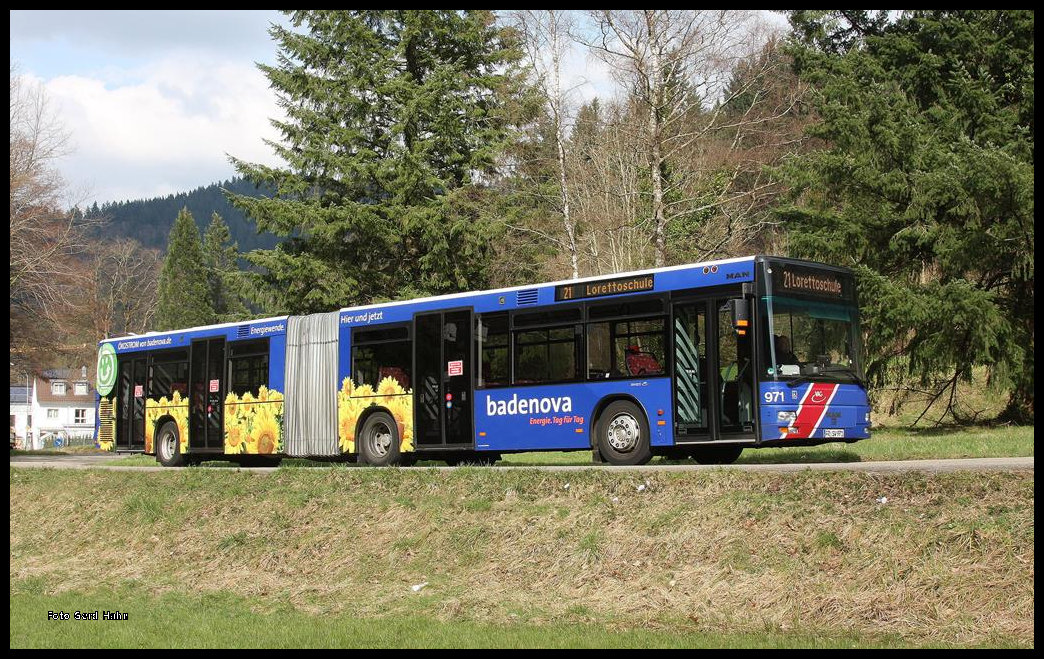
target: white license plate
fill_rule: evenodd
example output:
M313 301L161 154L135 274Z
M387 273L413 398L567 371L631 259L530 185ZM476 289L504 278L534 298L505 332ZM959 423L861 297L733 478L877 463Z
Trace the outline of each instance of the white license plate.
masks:
M829 438L844 438L844 429L824 429L824 437Z

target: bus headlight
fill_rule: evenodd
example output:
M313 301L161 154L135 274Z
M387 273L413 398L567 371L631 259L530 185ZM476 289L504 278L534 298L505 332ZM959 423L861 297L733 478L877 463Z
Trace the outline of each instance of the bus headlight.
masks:
M796 421L797 415L796 411L778 411L777 414L777 423L780 424L792 425Z

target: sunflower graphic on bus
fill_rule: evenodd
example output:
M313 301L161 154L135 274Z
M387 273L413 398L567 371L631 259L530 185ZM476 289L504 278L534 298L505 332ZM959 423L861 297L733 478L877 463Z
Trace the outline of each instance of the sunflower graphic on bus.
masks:
M340 450L346 453L356 453L356 434L359 419L364 411L375 406L386 408L395 420L400 440L400 452L408 452L414 450L413 418L413 400L412 391L401 384L402 377L397 378L393 375L387 375L380 380L376 388L368 384L355 384L351 378L344 378L341 388L338 393L338 431Z
M148 398L144 400L145 409L145 453L150 454L154 452L155 433L157 429L158 422L162 417L169 416L175 421L180 439L180 452L185 455L189 450L188 418L189 412L188 399L182 397L181 391L173 390L170 400L166 396L155 399Z
M259 454L266 455L284 453L283 431L284 397L281 392L261 386L258 391L257 395L247 392L240 396L230 392L225 399L225 434L224 449L226 454Z

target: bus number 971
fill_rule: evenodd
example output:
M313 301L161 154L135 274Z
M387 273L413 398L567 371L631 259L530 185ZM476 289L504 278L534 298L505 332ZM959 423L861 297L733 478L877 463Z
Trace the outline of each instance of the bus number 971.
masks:
M766 404L777 403L785 403L784 392L780 391L766 391L764 394L764 399Z

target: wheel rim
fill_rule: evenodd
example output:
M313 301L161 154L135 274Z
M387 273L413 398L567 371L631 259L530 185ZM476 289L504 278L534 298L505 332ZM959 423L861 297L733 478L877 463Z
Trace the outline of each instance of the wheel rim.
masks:
M382 457L386 456L391 450L392 438L390 429L386 423L378 422L374 426L370 432L369 443L371 449L375 456Z
M168 461L172 458L175 453L176 447L176 439L174 433L170 432L163 433L160 443L160 449L163 460Z
M640 440L640 427L636 418L627 412L615 415L609 424L606 433L606 440L613 449L621 453L629 452L637 446Z

